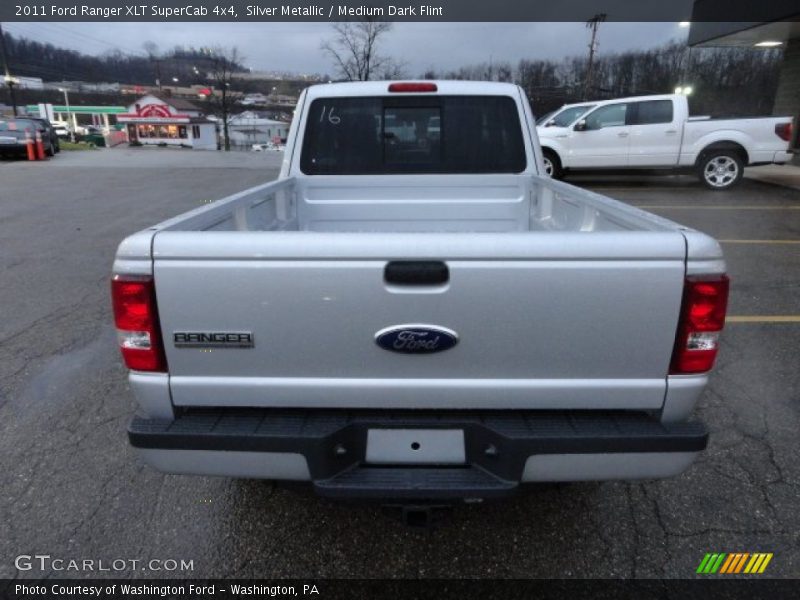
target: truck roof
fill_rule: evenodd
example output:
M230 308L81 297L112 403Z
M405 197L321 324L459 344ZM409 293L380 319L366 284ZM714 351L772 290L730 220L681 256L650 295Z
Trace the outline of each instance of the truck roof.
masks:
M616 98L601 100L588 101L575 104L576 105L582 105L586 104L601 105L623 102L643 101L652 100L671 100L685 96L677 94L659 94L655 95L648 95ZM564 105L568 107L573 105Z
M478 81L419 80L402 81L343 82L313 85L307 88L308 99L310 100L320 97L384 96L390 95L389 88L390 84L405 83L433 84L437 87L437 92L421 92L421 93L445 95L494 95L515 96L519 95L519 88L516 84L508 83Z
M600 100L590 100L573 103L568 103L564 104L553 113L557 111L559 112L564 109L579 106L585 106L589 105L596 106L600 106L613 103L638 101L653 100L669 100L681 96L677 94L658 94L654 95L649 95L629 97L624 97Z

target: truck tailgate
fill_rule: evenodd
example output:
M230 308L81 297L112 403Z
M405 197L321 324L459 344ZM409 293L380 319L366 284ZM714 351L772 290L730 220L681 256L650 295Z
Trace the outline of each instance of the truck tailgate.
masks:
M685 267L685 240L679 232L556 232L483 234L429 233L203 232L161 231L154 236L153 249L156 291L174 404L189 406L304 406L412 408L661 408L666 378L678 318ZM459 341L452 349L429 354L403 354L385 350L374 342L378 330L408 323L445 327L457 333ZM388 285L384 278L387 262L396 260L441 261L449 268L448 282L434 285ZM253 347L174 347L175 332L252 333Z

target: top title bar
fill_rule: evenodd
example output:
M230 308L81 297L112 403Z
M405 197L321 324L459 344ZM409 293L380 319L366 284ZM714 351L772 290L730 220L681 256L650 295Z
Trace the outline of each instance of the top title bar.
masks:
M0 0L0 21L14 22L61 21L136 22L308 22L341 21L368 17L384 21L485 22L523 22L586 21L599 16L607 21L627 22L636 21L653 21L674 22L685 21L761 23L776 20L800 21L797 0L467 0L422 0L428 3L381 0L163 0L136 4L134 0L50 0L46 2Z

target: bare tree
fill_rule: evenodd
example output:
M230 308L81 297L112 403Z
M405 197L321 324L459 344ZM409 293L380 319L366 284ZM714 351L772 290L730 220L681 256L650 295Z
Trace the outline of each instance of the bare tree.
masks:
M142 46L147 54L150 61L154 64L155 70L155 82L160 91L162 89L161 74L161 59L158 46L155 42L148 40L143 43Z
M212 51L208 61L208 75L213 86L212 92L208 97L208 101L216 115L222 120L223 138L223 146L225 151L230 151L229 120L233 105L241 94L231 89L234 74L241 69L240 63L244 59L236 47L228 49L219 47L215 47Z
M393 28L391 23L378 21L372 18L365 18L358 21L349 21L337 22L332 25L336 36L331 40L322 43L321 49L333 58L340 76L349 81L367 81L376 76L387 75L391 78L398 75L402 69L402 65L387 57L380 55L377 50L379 39Z
M393 59L388 59L382 64L377 76L383 80L394 80L407 78L407 63L401 61L397 61Z
M143 42L142 46L145 51L149 57L153 57L159 55L159 49L158 45L154 42L150 40Z
M495 69L494 79L499 82L513 82L514 78L514 74L513 67L508 62L504 62L497 65Z

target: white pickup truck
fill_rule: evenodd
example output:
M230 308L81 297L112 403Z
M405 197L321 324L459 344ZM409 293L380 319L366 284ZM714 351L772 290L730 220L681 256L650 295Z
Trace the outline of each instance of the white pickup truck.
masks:
M707 445L706 427L687 419L712 370L726 309L728 282L720 246L706 235L622 203L551 179L544 174L532 111L520 88L509 83L438 82L348 83L311 86L301 95L289 135L280 178L202 207L130 236L120 244L113 267L112 296L120 346L139 409L129 428L129 440L144 461L165 472L307 481L323 496L412 502L474 500L510 494L524 482L666 477L681 473Z
M728 190L742 179L744 167L775 163L782 164L791 161L792 117L766 117L739 119L712 119L708 117L690 117L687 97L682 94L635 97L568 105L542 122L537 129L543 152L546 172L557 179L567 172L586 170L660 169L695 173L706 186L714 190Z

